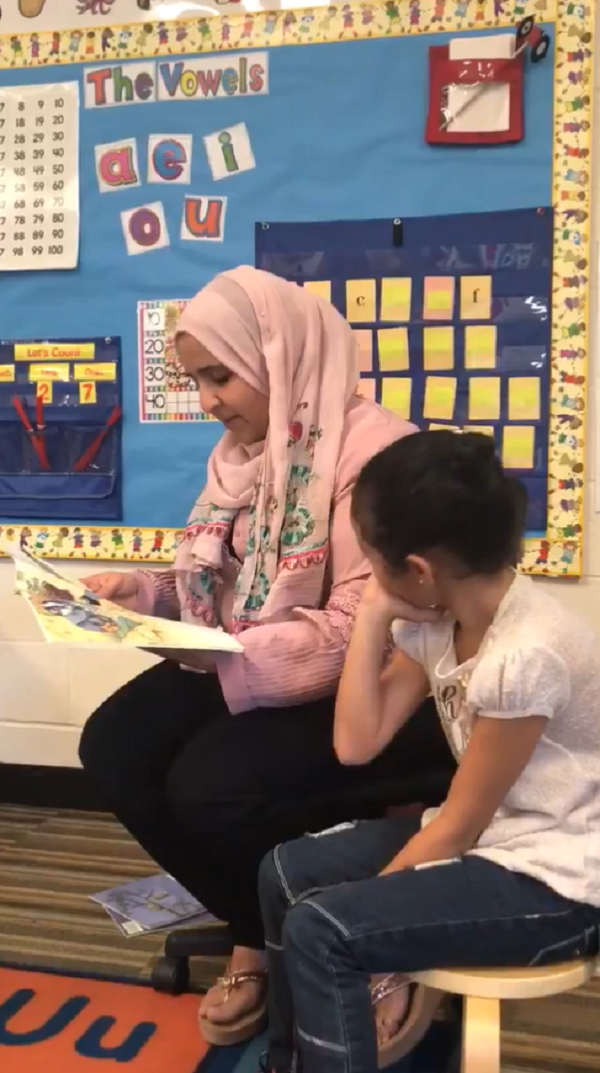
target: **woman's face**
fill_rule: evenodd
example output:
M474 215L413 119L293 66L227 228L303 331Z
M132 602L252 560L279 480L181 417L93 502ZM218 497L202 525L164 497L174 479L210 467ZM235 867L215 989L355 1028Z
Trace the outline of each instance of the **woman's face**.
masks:
M242 379L216 360L195 338L183 332L176 340L178 357L185 371L197 383L202 410L214 417L224 425L240 444L250 445L265 440L268 424L268 398L251 387Z

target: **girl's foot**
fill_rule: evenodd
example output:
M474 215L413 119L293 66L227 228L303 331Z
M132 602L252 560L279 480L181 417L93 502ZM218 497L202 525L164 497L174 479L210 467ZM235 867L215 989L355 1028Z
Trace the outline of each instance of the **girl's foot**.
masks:
M251 1038L263 1029L266 1017L266 979L265 958L263 952L241 947L235 947L226 973L205 995L200 1006L199 1019L202 1034L207 1041L216 1045L232 1045Z
M389 1041L399 1030L406 1018L408 1012L410 999L410 984L398 975L381 975L372 978L371 984L378 1043L379 1047Z
M378 1053L378 1066L381 1071L394 1064L411 1052L422 1040L429 1028L443 996L442 992L419 985L411 984L400 975L392 975L385 977L377 977L372 984L372 998L377 1031Z

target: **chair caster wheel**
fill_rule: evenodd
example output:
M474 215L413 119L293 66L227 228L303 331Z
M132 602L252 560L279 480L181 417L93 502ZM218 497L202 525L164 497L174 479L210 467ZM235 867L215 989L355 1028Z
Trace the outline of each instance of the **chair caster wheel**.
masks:
M157 991L174 995L179 995L185 992L188 988L190 976L187 959L162 957L156 960L152 968L151 981L153 988Z

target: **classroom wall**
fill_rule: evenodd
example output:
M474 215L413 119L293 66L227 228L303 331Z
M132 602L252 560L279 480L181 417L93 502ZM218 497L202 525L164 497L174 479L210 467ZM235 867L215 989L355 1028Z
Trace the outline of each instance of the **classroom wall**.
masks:
M77 747L81 728L87 716L106 696L152 663L152 658L140 652L120 653L74 650L42 644L32 617L24 603L13 594L13 570L6 561L0 561L0 762L70 766L77 764ZM594 175L591 268L593 300L590 319L593 326L589 375L590 389L588 415L587 506L584 575L579 582L536 580L537 584L554 594L600 633L600 515L595 513L595 469L594 453L595 425L593 387L595 378L600 379L600 341L596 329L598 306L595 297L598 286L596 264L600 238L600 124L596 124ZM57 564L68 576L83 576L91 570L87 563ZM600 115L600 53L596 50L595 103L596 115Z

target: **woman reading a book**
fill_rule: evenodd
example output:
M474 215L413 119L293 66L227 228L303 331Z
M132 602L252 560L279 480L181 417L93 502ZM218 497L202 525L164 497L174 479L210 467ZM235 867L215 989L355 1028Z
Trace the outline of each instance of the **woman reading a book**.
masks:
M206 1039L222 1045L251 1037L264 1024L266 992L263 934L257 897L257 872L262 857L277 843L360 816L380 816L391 801L433 803L431 785L437 780L440 800L453 774L453 762L430 701L421 719L411 721L378 759L363 768L343 767L336 759L332 742L334 701L355 614L371 570L351 526L350 507L353 485L367 459L414 428L358 394L357 345L352 330L334 307L309 291L264 272L246 266L218 276L189 303L178 322L176 345L181 364L198 385L202 407L226 427L210 458L206 485L193 509L172 570L98 574L85 580L90 590L129 609L226 629L239 637L244 654L172 653L120 689L92 715L83 732L80 753L83 766L117 816L158 864L230 928L235 947L226 977L203 998L200 1021Z

